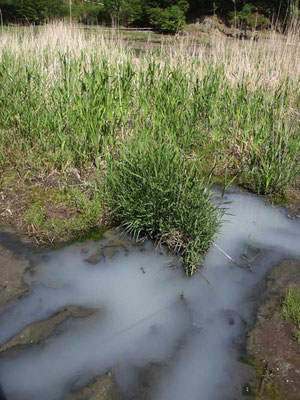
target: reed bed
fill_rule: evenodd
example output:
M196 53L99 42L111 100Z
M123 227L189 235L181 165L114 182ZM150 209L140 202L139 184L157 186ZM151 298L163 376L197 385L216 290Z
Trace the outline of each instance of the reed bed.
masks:
M19 173L47 174L54 170L64 174L71 169L79 174L92 168L97 172L97 186L106 196L99 195L106 209L111 210L111 217L128 227L137 237L151 230L151 236L167 237L166 229L149 228L149 220L144 224L140 221L137 229L132 229L135 221L126 219L125 206L121 214L107 188L113 186L113 194L121 190L126 199L127 207L133 207L144 191L124 193L135 181L119 180L119 190L116 176L123 176L121 160L125 153L133 165L135 156L140 165L137 173L133 167L126 179L134 178L136 172L145 183L149 177L147 160L154 160L161 148L173 149L174 157L164 155L164 168L183 161L185 170L192 168L198 193L204 193L213 176L219 176L227 184L228 177L257 193L282 195L295 180L298 172L300 148L299 122L300 86L300 43L297 36L270 34L268 39L244 41L230 39L215 35L203 44L189 36L175 39L154 47L148 42L139 53L115 32L105 33L99 29L83 30L74 25L53 24L38 28L2 28L0 46L0 167L3 172L13 170ZM218 212L212 207L209 213L213 222L202 252L206 250L218 225ZM188 241L195 241L192 223L188 231L177 236L189 238L183 247L188 248ZM156 190L167 192L164 179L157 178ZM146 149L144 157L140 158L134 147ZM179 185L177 172L169 181ZM180 226L175 224L169 231L180 232ZM199 205L207 197L199 195ZM189 271L194 271L195 257L191 257L193 266ZM174 192L168 200L173 204Z

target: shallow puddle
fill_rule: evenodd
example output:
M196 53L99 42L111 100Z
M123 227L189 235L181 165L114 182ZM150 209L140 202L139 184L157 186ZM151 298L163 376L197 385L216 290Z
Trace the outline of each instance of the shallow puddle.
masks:
M289 218L284 210L267 205L263 200L249 194L233 193L226 196L229 203L222 229L206 258L204 268L192 278L186 278L181 269L171 267L170 256L156 252L149 243L144 247L121 248L120 252L107 261L101 256L94 265L86 260L99 249L99 243L74 244L46 255L36 268L34 274L28 278L33 292L23 297L0 316L0 344L5 343L29 324L50 317L63 307L71 305L97 309L94 313L83 318L69 318L54 330L52 334L38 345L27 348L12 356L3 355L0 359L0 381L8 400L55 400L72 398L72 391L83 387L93 378L113 369L116 381L126 398L132 398L131 394L137 386L140 372L148 365L154 363L161 365L158 376L151 389L151 399L156 400L223 400L241 397L244 378L239 372L238 357L242 354L246 330L253 321L256 306L261 299L265 275L274 265L284 258L300 258L300 222Z

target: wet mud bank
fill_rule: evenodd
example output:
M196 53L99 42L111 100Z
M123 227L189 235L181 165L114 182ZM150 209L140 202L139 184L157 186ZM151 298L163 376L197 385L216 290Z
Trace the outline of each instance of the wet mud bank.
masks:
M103 239L97 242L74 243L63 248L34 255L14 254L10 244L11 256L24 263L21 282L13 297L6 296L7 306L0 315L0 381L7 400L109 399L196 400L242 399L250 393L245 393L245 383L257 377L254 369L240 360L245 354L246 339L248 334L248 355L264 366L268 355L261 355L266 346L258 334L253 334L266 312L261 310L256 318L256 311L263 298L268 302L269 295L282 292L276 285L281 281L282 286L288 284L288 277L295 281L299 270L299 262L281 264L281 275L273 268L284 259L300 259L299 238L299 220L288 218L286 210L273 208L260 199L244 193L231 193L227 196L228 208L222 230L206 257L203 269L191 279L185 277L169 254L156 250L150 242L139 246L111 231L105 233ZM268 381L264 379L259 387L267 387ZM263 389L260 394L252 393L250 397L262 396ZM289 393L283 398L294 400ZM270 368L278 368L270 362ZM256 319L255 328L250 331Z
M268 277L265 293L265 300L258 309L255 326L249 333L247 341L247 348L248 354L252 362L256 364L258 375L252 382L252 389L257 396L262 399L267 399L272 398L277 399L300 400L300 346L295 336L295 326L293 322L284 318L282 314L282 301L289 288L295 288L300 289L300 262L293 260L286 260L274 268Z
M0 310L7 306L11 302L23 294L25 294L29 289L26 285L23 279L24 272L29 268L29 261L23 258L15 256L12 251L0 245L0 259L1 271L0 294Z

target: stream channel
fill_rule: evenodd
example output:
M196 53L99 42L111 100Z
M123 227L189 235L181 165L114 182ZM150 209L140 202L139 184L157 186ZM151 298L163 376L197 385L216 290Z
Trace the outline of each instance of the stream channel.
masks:
M220 232L205 259L205 266L192 278L185 277L182 268L174 268L174 257L148 243L139 246L125 238L117 239L113 233L108 232L103 240L73 244L36 255L34 265L26 274L25 279L31 290L1 312L0 323L0 381L6 400L53 400L81 398L76 395L96 377L113 374L117 390L109 399L196 400L230 400L243 398L243 387L248 377L239 358L244 355L247 332L254 322L256 309L262 300L267 275L274 266L284 259L300 259L300 220L289 218L286 210L271 206L262 199L243 192L233 192L226 195L226 213ZM35 342L33 328L38 321L45 324L51 318L57 320L44 339ZM140 379L150 368L152 372L146 389L141 389ZM25 344L24 338L32 332L32 340ZM99 394L100 400L109 398Z

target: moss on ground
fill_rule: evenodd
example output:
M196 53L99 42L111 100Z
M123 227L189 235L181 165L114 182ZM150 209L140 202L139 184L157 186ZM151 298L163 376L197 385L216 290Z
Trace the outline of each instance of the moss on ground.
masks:
M58 241L65 241L75 237L84 235L89 237L94 236L101 237L103 228L103 209L98 190L96 186L97 181L95 176L89 176L89 182L84 179L80 182L74 183L73 175L61 174L57 174L50 182L42 178L28 179L24 180L17 174L10 173L2 176L0 189L3 201L0 206L0 211L3 224L10 224L22 232L27 233L39 242L52 243Z

